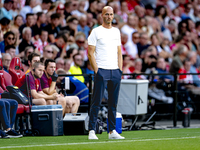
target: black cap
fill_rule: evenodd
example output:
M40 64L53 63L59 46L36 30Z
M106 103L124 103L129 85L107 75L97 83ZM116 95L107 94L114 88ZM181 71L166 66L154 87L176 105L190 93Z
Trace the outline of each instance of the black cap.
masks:
M4 4L5 3L13 2L12 3L15 1L11 0L4 0Z
M147 4L146 6L145 4L145 9L152 9L153 10L154 9L151 4Z

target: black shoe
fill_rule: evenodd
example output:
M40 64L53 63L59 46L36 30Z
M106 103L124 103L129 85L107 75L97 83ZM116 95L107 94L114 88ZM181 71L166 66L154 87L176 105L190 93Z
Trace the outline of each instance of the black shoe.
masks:
M0 138L9 138L7 134L1 130L0 131Z
M19 138L23 136L24 135L19 134L15 131L11 129L12 130L10 130L5 134L7 134L9 138Z

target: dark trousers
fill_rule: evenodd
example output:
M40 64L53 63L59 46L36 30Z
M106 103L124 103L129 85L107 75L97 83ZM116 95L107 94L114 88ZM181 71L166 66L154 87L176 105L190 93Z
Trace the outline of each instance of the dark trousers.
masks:
M18 102L16 100L10 99L0 99L0 120L3 126L4 130L8 128L12 128L15 121L16 114L18 106Z
M109 70L99 68L97 74L95 74L94 84L94 88L92 101L90 110L89 129L90 130L96 130L96 124L101 103L104 93L104 91L107 85L108 91L108 115L109 131L111 131L115 129L116 123L116 110L118 99L119 92L121 79L122 72L119 70L121 69Z

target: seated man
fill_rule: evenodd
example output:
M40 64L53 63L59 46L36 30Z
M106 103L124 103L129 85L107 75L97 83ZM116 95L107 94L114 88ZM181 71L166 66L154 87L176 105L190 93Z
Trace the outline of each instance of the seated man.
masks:
M26 74L30 72L31 69L32 71L32 67L35 62L40 62L40 55L36 53L32 53L28 55L28 63L29 67L27 71L26 70Z
M58 99L59 95L57 93L51 94L53 95L48 95L44 93L43 92L41 88L40 82L40 78L42 77L44 70L44 65L40 62L35 62L32 67L33 67L32 71L29 72L29 83L26 83L26 75L22 76L22 78L18 79L16 83L15 84L23 93L27 95L27 89L26 85L30 83L31 94L32 98L32 103L36 105L46 105L54 103L55 104Z
M8 53L4 53L2 57L2 62L4 70L4 71L8 72L10 71L8 71L9 69L9 68L11 60L12 59L10 54Z
M18 138L23 136L17 133L17 132L12 129L13 125L15 121L16 114L18 106L18 104L16 100L10 99L0 99L0 120L3 126L3 129L6 131L4 132L0 130L0 137L3 138Z
M43 76L41 78L41 85L43 92L47 94L47 95L56 94L57 94L56 90L55 89L56 85L56 81L58 76L55 72L56 68L56 64L54 60L50 59L47 59L45 62L45 70ZM66 107L63 107L63 112L66 113L77 113L80 103L80 101L78 97L76 96L65 96L61 95L65 101Z
M80 103L88 103L89 99L89 90L86 85L74 77L73 76L69 76L70 86L69 85L70 89L68 90L66 90L68 96L69 95L75 95L79 97L80 101ZM62 86L61 83L64 83L65 85L65 78L63 75L62 77L58 77L57 82L57 86L58 88ZM65 70L60 68L55 72L59 75L62 74L67 74Z

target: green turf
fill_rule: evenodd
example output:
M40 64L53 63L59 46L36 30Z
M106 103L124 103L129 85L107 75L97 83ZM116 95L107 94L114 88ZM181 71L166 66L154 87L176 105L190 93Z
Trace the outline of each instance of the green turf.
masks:
M105 132L101 135L97 135L99 138L99 140L87 140L87 135L81 136L58 136L54 137L52 136L46 137L48 136L32 137L25 137L18 139L0 139L0 149L14 149L19 150L17 149L23 150L21 149L35 150L42 149L46 150L69 149L93 149L112 150L121 149L125 150L129 149L142 150L180 150L200 150L200 129L193 129L187 128L189 129L181 129L161 130L125 131L121 134L127 139L123 140L108 140L108 136ZM21 147L14 147L16 146L23 146ZM23 147L27 145L29 147Z

